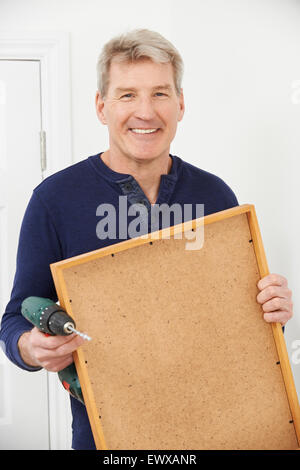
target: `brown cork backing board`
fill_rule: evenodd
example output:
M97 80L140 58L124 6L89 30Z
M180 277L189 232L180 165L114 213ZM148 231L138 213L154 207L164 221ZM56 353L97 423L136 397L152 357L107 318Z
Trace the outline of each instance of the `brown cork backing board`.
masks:
M256 301L258 280L269 272L253 205L244 205L192 221L194 231L204 223L204 244L202 249L193 251L185 250L187 225L171 227L171 238L165 238L165 231L149 234L149 238L136 238L53 264L51 268L60 303L75 320L78 329L89 334L93 339L74 353L74 357L97 449L181 449L297 449L299 445L299 405L285 343L280 324L268 324L263 320L261 307ZM184 232L182 238L175 239L174 234Z

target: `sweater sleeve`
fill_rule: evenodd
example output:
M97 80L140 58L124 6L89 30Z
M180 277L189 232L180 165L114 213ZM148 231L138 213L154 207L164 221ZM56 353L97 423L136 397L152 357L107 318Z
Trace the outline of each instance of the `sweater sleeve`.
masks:
M50 264L62 259L61 247L57 232L49 214L45 206L42 202L36 191L34 191L26 210L21 227L17 255L16 270L10 299L2 319L0 333L0 343L7 357L16 365L25 370L31 371L40 370L40 368L34 368L27 365L21 358L18 348L18 340L23 333L32 329L33 325L24 318L21 313L21 304L26 297L35 296L50 298L55 302L57 301L57 296L50 269Z

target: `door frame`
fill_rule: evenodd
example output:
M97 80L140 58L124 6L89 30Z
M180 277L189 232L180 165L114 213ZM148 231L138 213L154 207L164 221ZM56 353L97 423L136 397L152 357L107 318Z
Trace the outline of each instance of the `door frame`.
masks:
M71 105L70 54L70 44L69 33L65 32L0 32L0 60L39 60L40 68L41 98L41 118L42 130L46 132L46 151L47 167L41 174L41 179L46 177L68 166L73 163L71 141ZM47 372L48 400L49 441L51 450L62 450L71 448L71 417L69 396L58 382L57 374Z

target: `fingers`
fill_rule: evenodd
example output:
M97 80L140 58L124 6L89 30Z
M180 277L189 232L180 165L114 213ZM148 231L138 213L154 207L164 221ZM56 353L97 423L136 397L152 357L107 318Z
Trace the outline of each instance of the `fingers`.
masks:
M35 361L42 367L50 371L56 372L63 369L73 362L72 353L82 345L86 340L75 334L64 336L46 336L35 327L31 330L30 341L30 352Z
M82 338L80 342L76 337L74 339L63 344L56 348L52 349L48 349L37 346L35 348L35 354L37 359L41 362L50 359L48 360L62 359L72 354L84 341Z
M47 336L35 327L34 327L32 331L32 342L35 346L40 347L44 349L54 350L65 344L70 343L71 347L75 346L75 349L84 343L84 339L74 333L64 336ZM76 341L72 341L75 339Z
M73 362L73 357L71 353L70 355L61 359L47 359L43 361L43 367L47 370L51 372L58 372L62 370L68 366Z
M266 276L259 281L257 285L260 290L264 289L269 286L276 286L287 287L287 282L286 278L278 274L273 274L273 273Z
M68 355L73 353L76 350L84 343L83 339L76 336L76 337L65 343L54 349L46 350L49 357L56 357L61 358Z
M280 323L284 326L291 317L290 312L288 311L277 311L279 312L266 313L263 315L264 319L267 323L276 323L276 322Z
M283 299L291 297L292 293L287 287L271 286L269 286L265 288L257 295L257 301L262 304L274 298ZM275 304L275 308L276 310L276 306Z
M293 314L292 292L288 287L287 279L277 274L271 274L266 276L259 281L257 285L261 291L257 296L257 300L262 306L264 314L264 318L266 322L278 322L284 325L291 318Z
M280 291L274 293L262 292L257 297L258 302L262 304L263 312L272 312L276 310L284 310L288 311L293 309L293 304L291 300L290 301L290 296L287 290L282 291L278 290Z

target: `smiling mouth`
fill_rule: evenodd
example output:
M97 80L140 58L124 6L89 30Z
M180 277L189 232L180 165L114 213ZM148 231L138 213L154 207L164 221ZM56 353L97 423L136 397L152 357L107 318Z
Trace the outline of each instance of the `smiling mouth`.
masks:
M137 134L153 134L160 130L158 129L160 128L144 129L134 128L130 128L129 130L134 133Z

